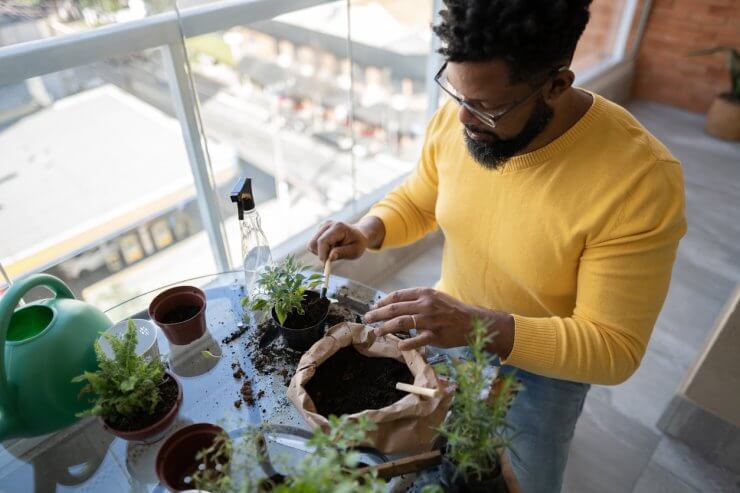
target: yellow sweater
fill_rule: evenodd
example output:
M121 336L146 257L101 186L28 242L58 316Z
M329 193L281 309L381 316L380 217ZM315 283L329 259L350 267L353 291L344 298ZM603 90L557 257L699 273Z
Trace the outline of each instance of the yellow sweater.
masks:
M454 102L447 102L429 122L419 164L404 182L368 212L381 219L387 232L382 248L410 244L439 226L445 237L441 279L436 288L467 303L513 314L515 322L514 347L505 363L548 377L602 384L618 384L627 379L639 365L668 288L679 239L686 231L682 169L670 152L623 108L595 94L593 103L585 115L562 136L539 150L510 159L503 169L493 171L482 168L468 155Z

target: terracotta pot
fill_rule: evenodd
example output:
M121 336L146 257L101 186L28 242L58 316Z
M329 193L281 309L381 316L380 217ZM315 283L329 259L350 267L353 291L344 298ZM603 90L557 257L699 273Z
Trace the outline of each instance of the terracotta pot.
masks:
M197 287L189 286L179 286L167 290L156 296L149 306L149 316L162 330L169 341L176 345L187 345L198 339L206 333L206 297L204 292ZM189 310L193 312L191 317L184 320L174 321L173 315L179 310Z
M162 446L156 458L156 472L161 484L171 491L181 491L194 488L193 482L187 482L187 478L191 478L198 468L199 462L196 458L198 452L213 445L217 437L225 431L221 427L207 423L199 423L182 428L169 437Z
M150 443L154 442L161 438L165 431L171 426L175 419L181 406L183 398L183 391L180 383L174 375L168 371L164 373L175 382L178 390L176 399L174 404L168 413L157 422L143 429L129 431L125 431L116 429L107 423L101 418L104 428L113 435L128 441Z
M293 350L303 352L307 350L316 342L324 336L326 320L328 316L328 309L329 305L327 302L327 308L323 316L319 322L312 326L300 329L295 329L283 326L279 323L276 312L272 309L271 314L273 321L278 328L280 333L285 340L287 345ZM314 290L309 290L304 293L304 298L308 304L315 303L320 301L320 294Z
M706 131L710 134L718 138L728 140L740 140L740 101L731 99L729 94L723 94L715 98L707 113L706 127Z

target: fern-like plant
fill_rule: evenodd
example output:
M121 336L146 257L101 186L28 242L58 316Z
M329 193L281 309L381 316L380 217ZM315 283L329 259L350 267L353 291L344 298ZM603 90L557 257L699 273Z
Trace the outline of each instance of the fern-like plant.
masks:
M489 479L492 472L498 470L500 453L511 446L513 428L506 420L507 412L519 387L513 374L499 378L495 389L486 401L483 397L490 384L486 369L491 365L493 357L487 353L484 349L491 340L486 324L481 321L475 321L469 340L469 348L473 359L456 361L450 365L437 367L440 373L450 375L457 385L450 415L437 432L447 440L446 457L454 463L458 472L467 481L483 481Z
M110 423L116 423L122 418L132 417L140 413L153 414L161 398L159 389L164 380L164 365L158 358L150 360L144 356L138 356L135 351L138 337L136 326L130 319L122 339L108 333L103 334L112 348L113 358L109 358L102 349L99 340L95 344L95 351L99 367L98 371L85 373L74 378L73 382L87 382L86 386L81 390L81 394L94 393L96 397L94 406L80 415L98 415Z
M306 273L307 266L303 265L293 256L288 256L279 264L266 267L257 280L258 293L252 299L245 302L245 306L254 311L274 309L280 325L284 325L288 315L294 312L301 314L305 313L301 304L306 291L314 289L322 284L323 275Z

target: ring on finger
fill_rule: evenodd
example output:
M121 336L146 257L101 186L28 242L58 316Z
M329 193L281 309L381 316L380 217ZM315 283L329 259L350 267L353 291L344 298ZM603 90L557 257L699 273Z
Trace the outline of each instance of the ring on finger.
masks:
M411 316L413 324L413 327L411 328L416 329L417 327L417 322L415 318L415 315L412 314Z

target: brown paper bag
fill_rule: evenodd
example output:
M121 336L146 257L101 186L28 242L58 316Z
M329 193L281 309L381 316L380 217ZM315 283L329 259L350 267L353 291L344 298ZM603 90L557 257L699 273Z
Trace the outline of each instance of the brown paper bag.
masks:
M432 367L426 363L420 350L400 351L397 346L399 339L391 335L376 339L371 327L346 322L337 325L328 330L325 336L311 347L302 357L288 388L287 396L312 428L320 427L328 432L328 420L316 412L315 405L305 389L305 385L315 374L316 368L341 348L352 344L359 353L368 356L389 357L406 363L414 377L414 384L422 387L443 389L439 398L430 398L409 394L391 405L377 410L366 410L349 417L367 416L378 428L370 434L370 444L384 453L416 453L429 450L436 435L434 428L441 424L449 408L453 395L445 382L438 380Z

